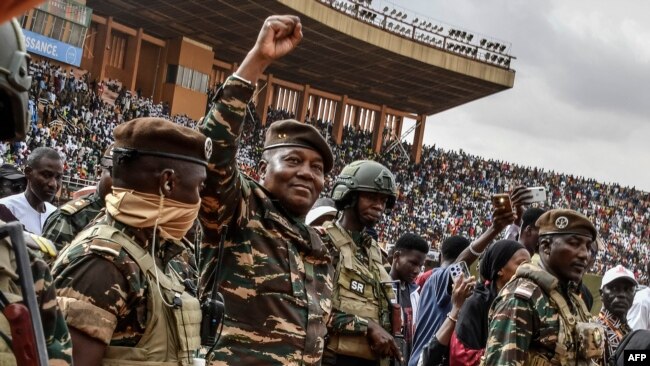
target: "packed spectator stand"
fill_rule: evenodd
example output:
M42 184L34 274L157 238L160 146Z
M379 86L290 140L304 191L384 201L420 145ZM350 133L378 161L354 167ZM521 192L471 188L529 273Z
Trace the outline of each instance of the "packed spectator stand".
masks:
M650 194L633 188L601 183L591 179L482 158L459 151L449 151L431 146L423 146L422 161L419 165L408 164L398 148L377 156L371 149L371 132L345 127L343 144L337 146L331 138L331 123L308 118L307 122L317 126L331 143L336 163L326 180L324 192L328 192L343 165L359 159L373 159L383 163L394 172L399 186L399 196L396 206L377 228L380 243L393 243L400 234L411 231L422 236L436 247L445 236L459 235L476 238L490 225L491 195L512 190L516 186L545 186L549 192L544 208L569 207L586 214L595 224L607 247L607 251L601 251L591 271L600 274L619 263L633 270L641 282L648 283L648 275L640 271L650 259ZM0 149L4 162L23 166L30 151L39 146L47 146L57 149L64 158L66 175L72 178L94 180L99 159L103 151L112 141L112 131L116 125L135 117L153 116L167 118L189 127L197 123L186 116L169 116L169 106L123 89L118 81L97 82L86 73L53 65L44 60L32 64L33 85L30 91L30 109L32 113L32 127L28 138L23 142L1 144ZM256 164L261 155L265 130L251 103L248 109L242 145L238 155L242 170L255 178ZM288 111L268 110L267 126L274 121L294 116Z

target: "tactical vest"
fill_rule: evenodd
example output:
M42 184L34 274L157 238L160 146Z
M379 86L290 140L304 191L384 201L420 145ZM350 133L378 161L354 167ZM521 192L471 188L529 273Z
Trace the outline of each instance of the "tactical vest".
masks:
M576 314L572 313L569 305L558 289L558 279L539 267L527 263L521 265L513 278L528 278L538 285L541 289L550 299L550 306L558 310L559 316L559 324L558 337L553 356L549 361L542 350L529 350L527 365L534 366L554 366L559 365L563 366L574 365L599 365L604 356L604 343L605 333L601 326L590 322L592 316L584 303L578 294L571 292L570 295L575 308Z
M18 278L16 270L15 254L8 239L2 239L0 242L0 289L10 302L19 302L22 298L20 289L15 282ZM16 366L16 361L15 357L9 346L4 340L0 338L0 366ZM0 315L0 331L9 337L11 334L11 330L8 322L4 315Z
M98 225L83 232L64 250L93 241L91 246L101 250L102 244L108 244L107 248L114 249L116 244L126 251L144 274L149 288L147 310L148 318L145 331L138 344L134 347L108 346L102 362L102 366L168 366L191 365L194 351L200 347L200 333L201 313L199 301L184 291L184 286L177 280L165 274L159 268L157 271L158 283L156 279L156 266L154 258L143 248L135 243L123 233L111 225ZM172 308L166 305L163 299L168 303L173 303L175 298L180 298L183 305L179 308Z
M17 271L17 267L15 255L11 242L7 239L0 239L0 289L10 303L22 301L22 293L20 288L17 283L19 277ZM25 243L29 251L29 255L33 255L37 251L49 256L55 257L57 253L55 248L50 241L36 235L25 232ZM4 339L0 338L0 366L16 366L16 359L11 349ZM0 331L9 337L11 333L10 325L4 315L0 312ZM5 224L1 220L0 225Z
M358 249L350 235L338 223L326 222L324 227L332 242L339 252L339 259L336 268L332 303L333 307L346 313L355 315L375 321L390 332L391 328L390 317L390 303L395 301L396 297L391 284L392 279L383 267L381 251L374 240L368 249L369 263L363 263L358 260L355 254ZM327 347L336 353L372 360L376 360L377 356L373 353L365 336L332 335L329 339Z

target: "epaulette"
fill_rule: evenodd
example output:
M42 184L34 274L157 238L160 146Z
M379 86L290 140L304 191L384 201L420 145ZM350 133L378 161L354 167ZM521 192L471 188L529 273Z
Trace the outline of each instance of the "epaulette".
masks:
M513 294L518 298L525 300L529 300L532 298L534 291L540 287L533 282L529 280L519 281L519 282Z
M111 226L105 225L97 225L87 233L81 232L86 235L79 235L83 237L80 241L87 241L89 250L105 257L118 257L123 246L118 238L119 234L118 230ZM79 240L81 238L77 237L75 241Z
M81 198L74 200L67 203L59 209L69 215L72 215L78 212L92 203L91 201L85 198Z

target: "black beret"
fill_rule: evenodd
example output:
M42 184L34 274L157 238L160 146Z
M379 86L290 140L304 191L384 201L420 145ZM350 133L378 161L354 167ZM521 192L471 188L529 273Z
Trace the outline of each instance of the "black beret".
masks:
M594 241L598 235L595 227L593 224L587 217L576 211L568 209L554 209L546 212L537 220L535 225L539 230L539 236L558 234L576 234L591 237Z
M138 118L117 126L113 132L115 140L113 152L117 154L137 154L155 156L183 160L207 166L207 162L212 152L212 141L199 132L164 119L149 117L145 118Z
M25 177L23 173L16 167L10 164L3 164L0 168L0 177L9 180L14 180L25 179Z
M302 147L311 149L317 151L321 155L323 160L325 173L327 173L333 168L333 154L327 142L316 128L308 124L291 119L274 122L267 131L263 150L267 150L282 147Z

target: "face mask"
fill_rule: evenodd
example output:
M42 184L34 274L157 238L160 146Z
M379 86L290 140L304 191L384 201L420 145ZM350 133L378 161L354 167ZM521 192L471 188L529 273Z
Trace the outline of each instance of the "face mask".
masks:
M162 237L166 239L180 241L192 227L200 209L200 201L195 204L188 204L165 198L163 194L158 195L150 194L117 187L113 187L113 192L106 195L105 199L107 212L117 220L127 225L138 228L152 228L157 226Z

